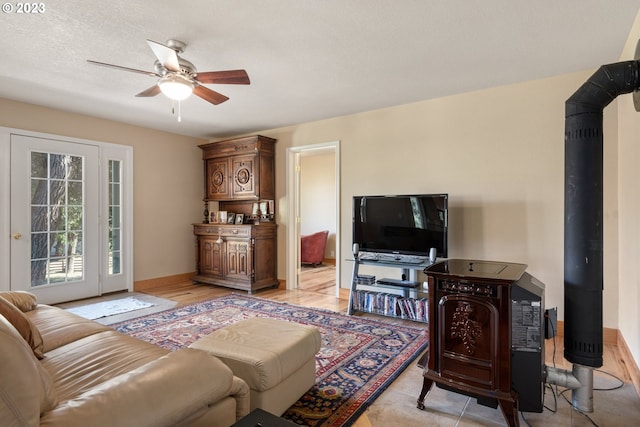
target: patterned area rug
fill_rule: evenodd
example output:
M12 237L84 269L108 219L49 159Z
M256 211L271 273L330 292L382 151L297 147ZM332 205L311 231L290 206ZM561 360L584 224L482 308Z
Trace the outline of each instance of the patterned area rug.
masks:
M176 350L187 346L201 337L226 325L251 317L264 317L288 320L317 327L321 331L322 347L316 358L316 384L282 416L298 424L309 426L338 427L351 425L362 413L427 346L428 335L425 327L402 326L328 311L297 306L244 295L233 294L227 296L111 325L116 330L171 350Z

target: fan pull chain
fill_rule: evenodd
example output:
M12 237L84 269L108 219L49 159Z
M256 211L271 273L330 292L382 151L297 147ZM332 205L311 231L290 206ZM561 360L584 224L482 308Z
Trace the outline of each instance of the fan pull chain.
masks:
M178 105L178 122L181 122L181 105L180 101L177 101ZM176 101L172 100L172 115L175 115L175 102Z

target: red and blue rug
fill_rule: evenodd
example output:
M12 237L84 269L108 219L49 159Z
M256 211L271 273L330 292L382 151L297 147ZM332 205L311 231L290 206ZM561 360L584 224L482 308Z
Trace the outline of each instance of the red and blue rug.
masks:
M322 347L316 358L316 384L289 409L285 413L283 417L301 425L317 427L338 427L352 425L363 412L400 374L427 347L428 337L426 325L402 326L355 316L349 316L325 310L304 307L237 294L222 297L110 325L118 331L171 350L176 350L187 346L203 336L232 323L251 317L265 317L292 321L317 327L322 335Z

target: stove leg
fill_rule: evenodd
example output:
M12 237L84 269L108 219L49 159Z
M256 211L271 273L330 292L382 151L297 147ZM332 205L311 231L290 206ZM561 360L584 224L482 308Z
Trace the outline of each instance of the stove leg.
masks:
M517 401L513 401L504 399L506 400L499 400L499 405L505 419L507 423L510 427L519 427L518 408Z
M431 387L432 387L433 381L426 378L423 378L423 385L419 396L417 402L417 408L421 410L425 410L424 400Z

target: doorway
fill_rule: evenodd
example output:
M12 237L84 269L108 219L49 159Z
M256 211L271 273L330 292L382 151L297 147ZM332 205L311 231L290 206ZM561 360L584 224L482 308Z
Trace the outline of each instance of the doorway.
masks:
M335 232L330 234L329 240L330 244L329 250L334 251L335 261L335 296L339 298L340 256L340 180L339 141L296 147L287 148L287 180L288 210L287 243L287 276L286 281L287 289L298 289L300 284L301 267L300 248L300 239L303 229L302 224L304 220L301 216L304 210L302 206L303 201L302 192L304 191L302 178L304 163L303 158L310 158L314 156L328 156L332 159L334 172L334 183L332 195L334 203L328 203L334 208L327 210L323 210L321 214L331 218L331 227Z
M41 302L62 301L99 295L98 267L99 257L92 251L98 247L99 231L98 222L88 220L98 217L98 167L99 151L97 147L19 135L11 135L11 231L11 283L16 285L15 289L33 292Z
M0 175L2 179L0 198L2 202L0 230L11 238L1 243L0 260L0 290L22 290L34 293L40 303L51 304L96 296L108 292L133 289L133 252L132 147L5 128L0 128Z

